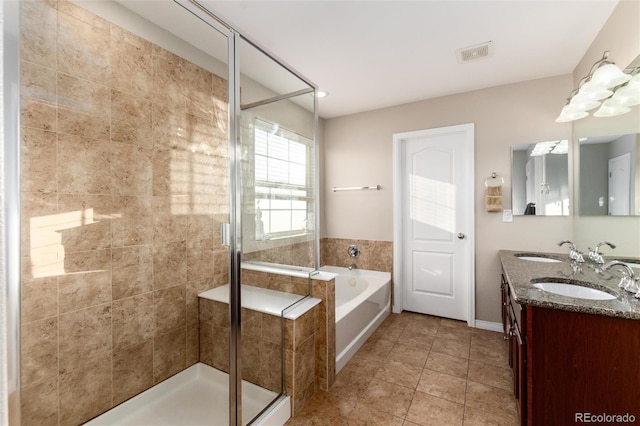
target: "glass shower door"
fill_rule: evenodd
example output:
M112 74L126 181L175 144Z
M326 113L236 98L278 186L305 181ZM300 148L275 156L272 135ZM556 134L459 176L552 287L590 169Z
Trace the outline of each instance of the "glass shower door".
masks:
M309 275L317 267L316 208L316 152L315 139L316 123L314 87L303 78L253 43L241 36L237 51L240 70L239 156L237 161L239 190L237 203L240 223L238 235L242 254L241 263L242 351L239 360L242 383L243 424L252 419L280 395L285 394L294 399L305 393L313 393L316 380L315 369L301 359L313 360L314 339L285 339L285 329L291 333L293 321L284 314L286 309L309 294L311 289Z

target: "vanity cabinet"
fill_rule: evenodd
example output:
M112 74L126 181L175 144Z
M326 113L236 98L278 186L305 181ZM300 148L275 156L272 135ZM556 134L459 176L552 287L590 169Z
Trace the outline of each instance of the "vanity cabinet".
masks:
M517 402L522 425L564 425L584 423L615 424L640 424L640 321L636 320L532 305L521 305L517 303L503 274L501 287L503 328L509 347L509 364L513 371L513 389Z
M614 424L638 424L640 418L640 321L614 317L533 306L527 306L527 350L528 420L531 425L563 425L585 423ZM586 416L604 416L600 422L585 421Z
M502 293L502 314L504 338L508 341L509 365L512 369L513 386L513 390L521 420L521 424L526 424L527 416L527 360L526 341L525 337L526 327L526 321L525 306L515 303L512 297L508 284L502 275L501 291Z

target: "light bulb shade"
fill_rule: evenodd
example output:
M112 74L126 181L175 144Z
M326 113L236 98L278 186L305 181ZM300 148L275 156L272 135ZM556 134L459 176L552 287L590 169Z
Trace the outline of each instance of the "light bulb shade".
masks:
M629 107L635 106L640 104L640 84L635 85L626 85L618 89L611 98L607 101L612 105L619 105Z
M590 81L583 84L580 88L578 92L572 99L571 103L581 103L591 101L598 101L606 98L612 95L613 92L591 81Z
M589 116L587 112L581 109L579 109L574 106L570 104L566 104L561 111L560 115L558 117L555 121L559 123L566 122L574 121Z
M607 89L620 85L630 80L631 76L621 71L619 67L614 64L610 63L601 66L597 69L596 69L591 78L590 82Z
M591 100L582 100L582 101L574 96L570 101L570 105L574 106L577 110L588 111L600 106L601 103L599 101Z
M596 117L611 117L621 115L629 112L630 108L626 106L618 104L607 99L602 105L598 111L593 114Z

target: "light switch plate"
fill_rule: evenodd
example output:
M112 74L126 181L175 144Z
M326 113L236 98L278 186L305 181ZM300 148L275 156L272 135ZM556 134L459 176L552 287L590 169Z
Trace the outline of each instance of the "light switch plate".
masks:
M513 222L513 217L512 210L510 209L504 209L503 212L503 222Z

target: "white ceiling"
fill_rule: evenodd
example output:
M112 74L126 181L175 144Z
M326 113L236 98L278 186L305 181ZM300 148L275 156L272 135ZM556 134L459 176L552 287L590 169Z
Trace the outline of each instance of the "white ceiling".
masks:
M258 43L331 95L319 101L320 117L328 118L473 90L572 72L616 6L619 0L545 0L401 1L338 1L200 0L201 4L240 32ZM459 64L456 58L455 50L491 40L493 56Z

